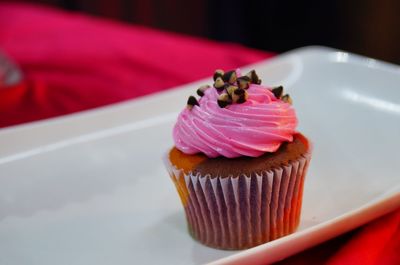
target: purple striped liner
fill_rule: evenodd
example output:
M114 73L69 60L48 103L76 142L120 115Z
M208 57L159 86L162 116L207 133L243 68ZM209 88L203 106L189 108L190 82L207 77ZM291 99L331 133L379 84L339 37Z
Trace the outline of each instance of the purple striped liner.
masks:
M206 245L214 248L235 250L248 248L265 243L294 232L298 226L301 212L302 197L304 180L311 157L311 153L306 153L296 160L291 161L286 165L267 171L249 176L243 175L234 177L232 176L223 178L219 177L212 178L208 175L203 176L199 174L185 173L171 164L167 158L165 164L181 198L185 211L189 232L193 238Z

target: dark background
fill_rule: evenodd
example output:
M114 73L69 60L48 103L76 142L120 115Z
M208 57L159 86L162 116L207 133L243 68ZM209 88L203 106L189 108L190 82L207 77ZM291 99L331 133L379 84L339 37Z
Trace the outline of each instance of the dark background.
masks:
M41 0L32 2L46 4L74 11L81 11L94 15L136 24L222 41L228 41L241 43L247 46L274 52L281 52L308 45L324 45L400 64L400 0L338 0L334 1L330 0L293 1L285 0L257 0L253 1L237 0L139 0Z

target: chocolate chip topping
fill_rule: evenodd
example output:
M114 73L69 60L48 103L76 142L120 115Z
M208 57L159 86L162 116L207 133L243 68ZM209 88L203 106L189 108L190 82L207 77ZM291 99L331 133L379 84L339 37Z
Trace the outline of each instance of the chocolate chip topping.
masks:
M229 71L224 74L222 78L224 82L226 82L230 84L235 84L237 80L237 78L236 71L232 70L233 71Z
M223 108L230 104L231 104L232 101L230 97L227 93L222 93L218 98L217 102L219 106L219 107Z
M215 82L217 78L220 77L222 78L224 74L224 71L220 69L218 69L214 72L213 79Z
M240 104L246 102L247 98L248 98L248 94L246 90L245 89L237 88L234 92L232 96L232 99L234 103L236 103Z
M204 85L200 87L199 87L196 92L197 92L198 95L202 97L203 95L204 97L204 92L209 88L211 87L208 85Z
M246 92L244 89L238 88L234 90L234 94L239 95L244 95Z
M250 72L245 75L250 78L251 82L252 83L257 84L261 84L261 78L260 80L258 76L255 71L256 70L251 70Z
M220 92L224 89L225 83L222 78L223 77L217 77L214 83L214 87Z
M286 103L291 104L292 104L292 100L290 96L288 95L290 94L285 94L287 95L282 96L281 100Z
M188 100L187 101L187 106L190 110L191 109L196 105L199 106L199 104L197 100L194 96L189 96Z
M233 94L236 89L237 91L238 87L236 86L230 85L225 88L228 94L228 95L232 97Z
M242 77L237 78L237 83L239 88L244 89L248 89L250 84L250 80L251 81L249 77L245 76L240 76Z
M254 70L250 71L247 75L243 76L237 77L236 71L229 71L223 74L222 78L222 83L219 76L223 71L222 70L214 74L215 80L214 86L219 92L223 92L225 90L227 94L230 98L231 102L227 103L226 96L224 95L222 100L222 97L218 99L219 101L218 105L221 107L225 107L232 103L239 103L237 104L243 103L247 100L248 96L247 92L244 90L248 89L251 83L260 84L261 81ZM224 82L224 85L221 84Z
M277 99L280 99L283 93L283 86L280 86L276 87L271 90L274 95Z
M247 90L251 84L261 84L261 80L256 73L255 70L252 70L244 76L238 77L236 71L232 70L225 73L223 70L219 69L215 71L213 76L214 82L213 86L215 87L220 94L217 101L218 105L223 108L229 105L229 104L236 103L240 104L246 102L248 95ZM275 97L287 103L292 104L292 101L288 94L282 96L283 92L283 86L279 86L272 89L271 90ZM205 92L210 86L209 85L205 85L198 88L196 92L200 97L204 96ZM188 106L191 110L192 106L199 105L199 103L195 97L191 96L188 100Z

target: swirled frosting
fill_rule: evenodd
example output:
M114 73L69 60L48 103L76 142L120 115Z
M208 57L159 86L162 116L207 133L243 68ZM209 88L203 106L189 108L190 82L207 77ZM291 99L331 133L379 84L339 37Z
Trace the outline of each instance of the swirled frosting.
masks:
M297 124L297 120L295 111L291 105L275 97L271 90L264 86L255 84L251 84L247 90L247 101L241 104L232 104L224 108L220 107L217 102L220 93L214 88L207 89L199 100L199 104L189 108L184 109L180 114L173 130L173 138L177 149L187 154L195 154L200 152L211 158L222 156L230 158L242 156L258 157L267 152L275 152L283 142L292 142Z

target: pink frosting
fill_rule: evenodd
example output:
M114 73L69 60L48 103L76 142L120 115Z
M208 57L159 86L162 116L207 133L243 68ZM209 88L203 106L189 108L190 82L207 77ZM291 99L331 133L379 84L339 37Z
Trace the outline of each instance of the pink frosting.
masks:
M218 94L217 90L211 87L205 91L205 95L199 99L199 106L195 106L191 109L185 108L180 114L173 130L173 136L176 148L187 154L203 153L209 157L224 156L230 158L242 156L258 157L267 152L275 152L283 142L292 142L297 124L297 120L295 112L291 105L276 98L272 92L264 86L260 85L251 84L248 90L248 98L246 102L241 104L233 104L223 108L219 107L217 103Z

